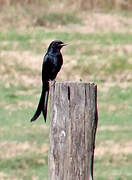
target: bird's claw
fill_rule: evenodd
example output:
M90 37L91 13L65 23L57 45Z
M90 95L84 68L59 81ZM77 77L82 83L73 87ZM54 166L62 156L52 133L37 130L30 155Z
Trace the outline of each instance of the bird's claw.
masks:
M50 85L51 87L55 85L56 81L54 80L52 81L50 81Z

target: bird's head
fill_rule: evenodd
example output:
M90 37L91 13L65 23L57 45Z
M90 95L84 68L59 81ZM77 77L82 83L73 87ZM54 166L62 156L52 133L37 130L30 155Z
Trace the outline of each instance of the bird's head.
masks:
M54 42L53 40L49 46L49 49L60 50L62 47L67 45L67 44L59 40L54 40Z

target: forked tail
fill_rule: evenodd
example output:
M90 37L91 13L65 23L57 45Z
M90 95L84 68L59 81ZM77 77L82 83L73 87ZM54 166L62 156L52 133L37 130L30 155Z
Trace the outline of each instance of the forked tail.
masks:
M43 113L44 119L46 123L47 111L48 100L49 92L49 83L50 82L46 81L44 82L43 83L42 91L39 103L36 111L34 115L31 120L31 122L34 121L40 116L41 112Z

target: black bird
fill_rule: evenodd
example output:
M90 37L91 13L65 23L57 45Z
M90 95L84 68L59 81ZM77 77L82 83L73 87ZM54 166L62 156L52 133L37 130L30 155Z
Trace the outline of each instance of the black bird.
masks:
M49 92L49 83L50 79L51 81L55 80L55 79L57 75L60 70L63 63L63 59L62 55L60 51L62 47L68 45L59 40L54 40L56 41L52 41L48 48L47 52L44 57L43 61L42 70L42 90L40 100L36 111L34 115L31 120L32 121L30 122L35 121L40 115L42 111L44 118L44 119L46 123L47 111L48 98Z

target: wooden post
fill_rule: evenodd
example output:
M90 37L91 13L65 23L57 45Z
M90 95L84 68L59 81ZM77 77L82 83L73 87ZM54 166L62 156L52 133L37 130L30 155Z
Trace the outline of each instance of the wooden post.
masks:
M94 84L70 82L63 82L61 83L57 83L51 87L51 112L52 114L50 128L50 139L49 162L49 179L52 180L93 180L93 167L94 155L95 137L98 117L97 116L97 86Z

